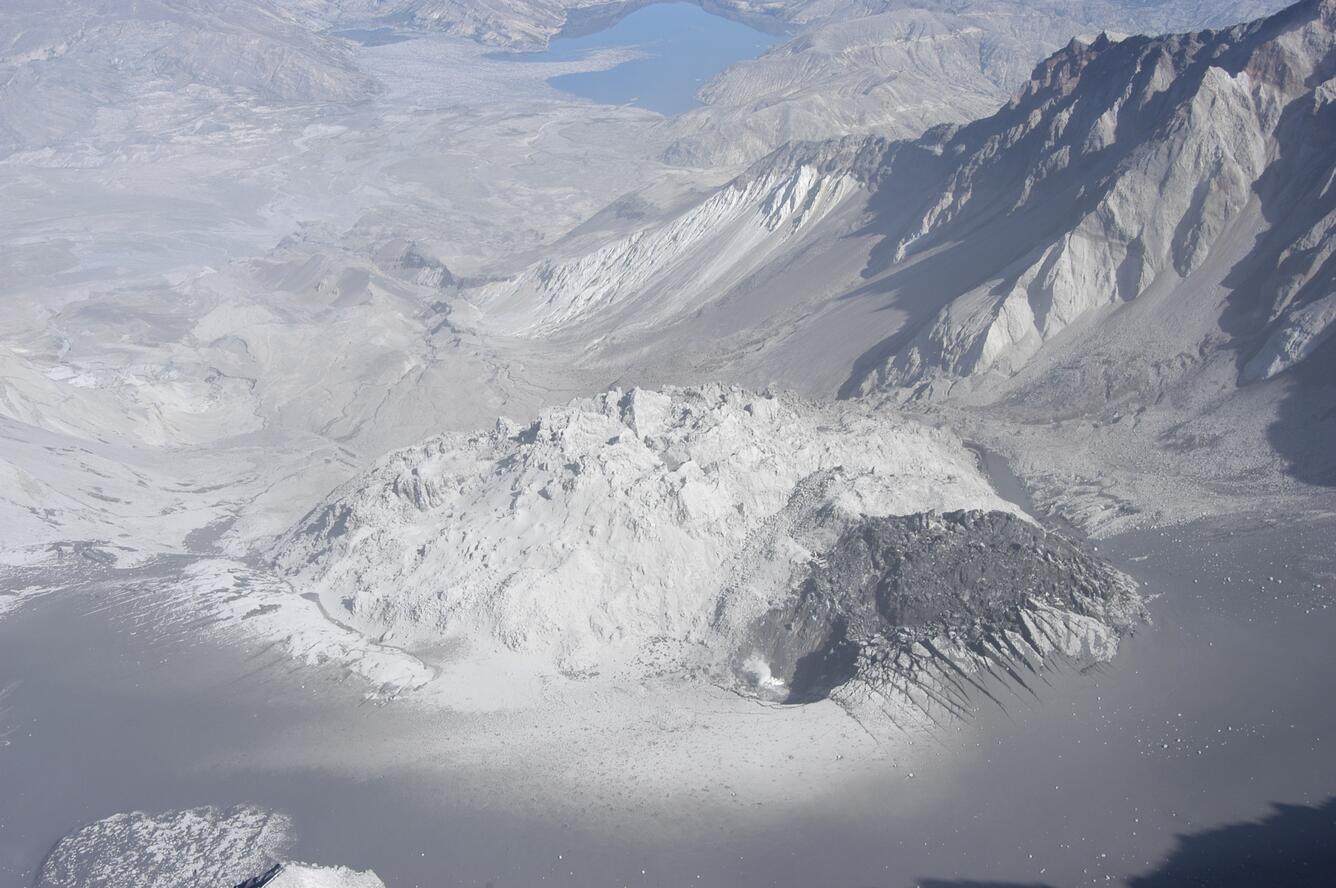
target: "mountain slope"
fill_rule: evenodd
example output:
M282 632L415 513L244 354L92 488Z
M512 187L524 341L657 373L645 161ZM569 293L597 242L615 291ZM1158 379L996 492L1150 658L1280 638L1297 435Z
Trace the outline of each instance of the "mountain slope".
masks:
M692 210L595 254L546 264L487 294L481 304L500 332L558 341L582 363L636 382L723 376L751 383L775 380L805 390L914 400L917 404L995 406L1021 422L1081 421L1104 436L1125 416L1113 456L1145 451L1137 472L1150 476L1166 455L1207 486L1275 476L1280 469L1308 481L1331 477L1331 390L1321 371L1332 349L1333 212L1336 208L1336 3L1309 0L1267 19L1212 32L1072 43L1039 66L1026 86L996 114L963 127L937 127L913 142L861 140L790 146ZM757 236L769 204L795 170L822 211ZM755 182L770 182L770 191L750 194ZM733 216L710 211L725 203Z
M971 276L923 303L923 310L860 356L845 389L950 405L988 405L1023 423L1067 423L1068 446L1055 448L1061 469L1044 482L1057 489L1090 472L1075 459L1125 468L1129 479L1076 509L1102 524L1130 511L1165 510L1186 518L1209 508L1197 493L1180 488L1166 498L1166 477L1190 478L1200 494L1271 495L1296 481L1329 485L1336 479L1331 293L1334 272L1331 231L1336 202L1336 3L1308 1L1261 22L1197 34L1073 45L1041 66L1031 84L997 116L962 129L941 144L942 157L956 158L905 223L889 225L865 272L885 298L899 300L898 283L915 274L928 281L967 266ZM891 175L880 184L892 193L910 188Z
M721 294L746 283L749 277L797 252L807 232L835 222L851 197L867 187L884 145L878 139L796 146L779 152L668 222L653 224L589 252L567 260L545 260L512 279L487 285L465 294L472 310L456 319L486 331L512 335L560 337L574 330L583 339L617 330L617 336L652 330L690 313Z
M699 94L704 106L664 123L668 162L696 167L733 166L753 161L788 141L874 134L890 138L914 137L930 124L967 121L992 111L1021 82L1036 61L1064 44L1073 34L1153 32L1224 25L1279 9L1279 0L1227 0L1211 3L1176 0L1145 3L1134 0L956 0L865 0L856 3L821 0L697 0L704 10L793 38L762 57L735 65L701 87ZM556 36L590 34L655 0L340 0L332 4L285 0L329 21L441 32L512 50L540 49Z
M1317 296L1314 275L1320 276L1333 198L1329 185L1336 160L1332 139L1333 12L1330 4L1308 3L1262 23L1194 35L1074 44L1045 63L1023 92L996 117L961 130L942 146L943 155L963 157L938 186L927 205L896 238L890 261L902 264L946 244L1005 237L999 229L1025 226L1028 252L998 267L982 285L957 297L878 374L882 383L908 386L938 373L959 376L1016 372L1049 340L1086 313L1180 285L1199 274L1223 281L1236 257L1225 255L1232 240L1257 237L1269 227L1267 195L1280 191L1299 198L1285 227L1298 234L1287 273L1270 309L1273 321ZM1276 266L1275 246L1267 243L1242 260L1260 270ZM1306 330L1322 318L1306 315Z

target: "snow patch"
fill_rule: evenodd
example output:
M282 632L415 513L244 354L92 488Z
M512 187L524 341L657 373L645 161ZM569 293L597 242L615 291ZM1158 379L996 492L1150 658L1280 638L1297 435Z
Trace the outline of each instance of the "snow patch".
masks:
M359 872L343 867L322 867L301 863L283 863L282 855L294 842L292 823L288 817L251 806L227 808L204 807L153 815L141 812L117 814L85 826L61 840L45 861L36 888L100 888L127 885L151 885L155 888L231 888L255 879L277 868L279 873L264 883L268 888L384 888L384 883L371 872Z

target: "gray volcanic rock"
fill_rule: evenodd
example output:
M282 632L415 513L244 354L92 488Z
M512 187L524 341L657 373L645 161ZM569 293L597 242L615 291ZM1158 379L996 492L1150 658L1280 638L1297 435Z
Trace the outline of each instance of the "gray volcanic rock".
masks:
M339 489L281 538L273 553L275 564L304 592L319 594L329 614L366 635L412 650L456 639L549 657L569 671L605 669L625 651L637 654L667 638L731 653L743 628L786 595L794 568L821 554L854 516L1008 507L973 464L972 454L945 433L853 405L816 405L788 395L706 386L608 393L544 411L526 427L501 421L491 430L438 436L395 453Z
M854 524L810 571L791 600L766 614L753 629L756 646L768 666L771 690L782 689L786 702L804 702L829 697L848 702L868 693L919 692L951 709L964 707L963 691L971 673L996 669L1016 680L1057 652L1084 661L1106 659L1121 637L1147 617L1132 580L1061 537L1008 513L978 510L866 518Z
M499 422L493 431L441 436L398 452L336 492L282 538L273 553L275 565L302 593L320 595L326 612L366 635L413 650L453 642L535 656L569 674L704 674L764 698L801 702L831 698L857 713L867 693L884 697L897 725L939 716L930 699L953 700L953 674L1039 669L1055 654L1090 662L1113 658L1121 635L1146 618L1139 595L1129 578L1026 519L985 484L967 450L938 431L899 423L889 410L866 415L857 404L819 406L788 396L711 386L612 393L546 411L528 428Z

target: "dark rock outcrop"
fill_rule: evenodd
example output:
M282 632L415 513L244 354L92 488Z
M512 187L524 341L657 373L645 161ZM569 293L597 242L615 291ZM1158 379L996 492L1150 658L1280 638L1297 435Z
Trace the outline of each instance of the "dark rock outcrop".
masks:
M843 533L825 559L812 565L792 601L761 618L754 631L756 649L769 666L771 676L785 684L785 702L800 703L844 695L850 685L864 684L878 692L897 686L919 690L950 709L959 707L976 671L999 670L1021 682L1021 672L1037 668L1052 653L1101 659L1115 647L1117 638L1146 617L1139 598L1129 578L1061 537L1004 512L960 511L864 519Z

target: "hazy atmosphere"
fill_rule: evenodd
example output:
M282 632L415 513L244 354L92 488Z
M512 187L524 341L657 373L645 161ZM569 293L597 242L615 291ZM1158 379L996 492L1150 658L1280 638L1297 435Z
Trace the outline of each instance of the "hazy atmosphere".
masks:
M1336 109L1336 0L204 0L0 0L0 885L22 888L631 888L1011 888L1322 885L1336 874Z

